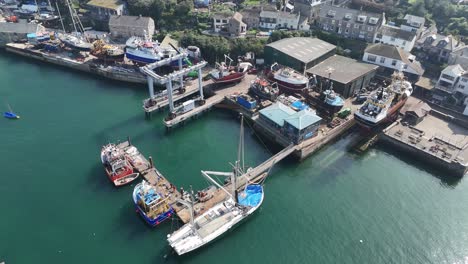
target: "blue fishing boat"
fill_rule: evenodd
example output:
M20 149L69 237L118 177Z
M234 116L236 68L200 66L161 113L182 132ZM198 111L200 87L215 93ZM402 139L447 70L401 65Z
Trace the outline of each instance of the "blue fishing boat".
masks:
M344 99L336 93L331 89L328 89L323 92L325 96L325 103L333 107L342 107L344 104Z
M165 220L172 216L174 212L173 208L168 204L168 197L164 197L162 194L157 192L154 186L150 185L147 181L143 181L136 185L133 192L133 198L137 211L140 215L149 225L153 227L161 223Z

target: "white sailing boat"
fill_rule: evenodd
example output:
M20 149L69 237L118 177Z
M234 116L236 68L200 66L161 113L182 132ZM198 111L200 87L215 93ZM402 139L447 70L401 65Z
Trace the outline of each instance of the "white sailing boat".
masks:
M93 47L91 43L85 38L84 33L84 28L75 10L71 6L70 0L66 0L67 7L68 6L74 28L74 32L70 33L59 33L58 36L59 40L67 46L75 50L89 52ZM76 25L76 24L78 24L78 29Z
M237 185L237 178L244 173L243 127L243 119L241 119L241 128L238 152L238 159L235 164L234 171L229 173L225 172L202 171L202 175L204 176L222 190L227 193L227 199L215 205L199 216L194 217L192 203L182 200L178 201L189 207L191 217L189 222L173 233L168 235L167 239L171 247L180 255L190 252L203 246L211 242L229 230L236 226L258 209L262 203L264 198L263 185L259 184L248 183L242 192L238 192ZM232 190L227 190L211 177L211 175L230 177Z

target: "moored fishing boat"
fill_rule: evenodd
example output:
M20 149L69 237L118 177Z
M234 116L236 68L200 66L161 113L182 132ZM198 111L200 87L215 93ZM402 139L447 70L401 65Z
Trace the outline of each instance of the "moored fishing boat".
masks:
M104 167L107 175L109 179L113 182L115 186L120 186L128 184L138 178L139 174L134 172L133 168L124 152L113 144L108 144L103 147L101 151L101 160Z
M241 62L236 66L231 66L233 60L229 56L225 55L225 61L221 63L216 63L216 69L210 72L210 74L214 83L222 83L226 84L229 83L240 82L245 76L250 68L252 68L252 64L247 62Z
M170 217L174 214L173 208L169 205L167 200L168 198L157 192L155 188L145 181L143 181L136 185L133 191L132 197L138 213L150 226L154 226L158 225Z
M395 72L392 76L392 81L390 85L386 87L382 87L372 92L368 98L354 114L355 119L360 126L367 129L373 129L392 120L398 113L401 108L406 102L409 96L412 94L413 90L411 83L406 80L402 72Z
M277 83L280 90L284 92L291 93L299 93L305 89L309 88L309 78L289 67L281 66L275 63L270 67L270 70L268 74L268 78L272 81Z

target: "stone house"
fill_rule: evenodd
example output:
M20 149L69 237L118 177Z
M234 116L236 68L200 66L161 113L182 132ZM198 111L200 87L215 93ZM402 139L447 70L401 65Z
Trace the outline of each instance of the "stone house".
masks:
M109 22L109 29L111 37L115 39L127 39L133 36L146 37L152 38L155 32L155 24L153 19L149 17L135 16L111 16Z
M238 12L236 12L229 20L228 32L230 35L231 36L238 36L245 35L247 30L247 26L246 25L242 20L243 16Z
M322 5L320 10L318 19L316 23L319 28L325 31L331 32L347 38L364 40L368 42L373 42L376 34L381 25L385 23L385 18L383 14L371 13L353 9L328 5Z

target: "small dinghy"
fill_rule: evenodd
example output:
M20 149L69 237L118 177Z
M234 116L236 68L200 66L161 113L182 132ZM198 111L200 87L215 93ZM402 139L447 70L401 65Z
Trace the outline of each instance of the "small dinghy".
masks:
M10 119L18 119L21 117L15 114L16 113L9 112L4 112L4 117Z
M5 112L3 113L5 114L3 114L5 118L12 119L18 119L21 117L12 111L14 110L11 109L10 105L7 105L9 109L9 111Z

